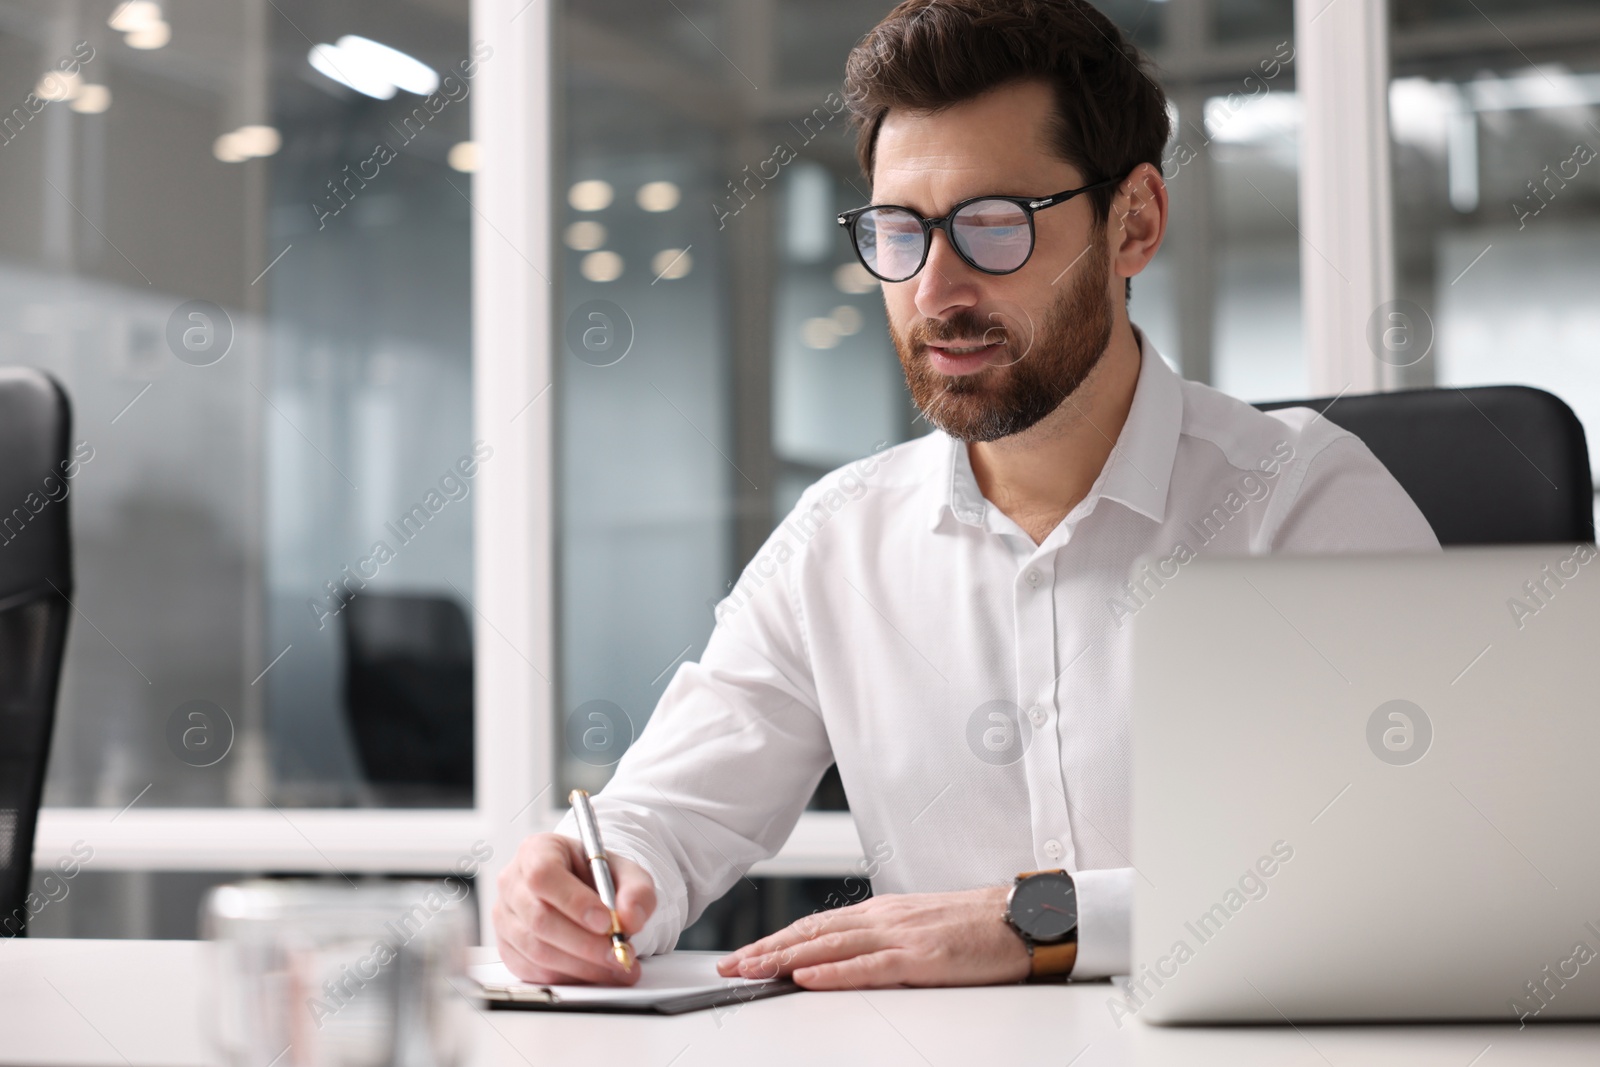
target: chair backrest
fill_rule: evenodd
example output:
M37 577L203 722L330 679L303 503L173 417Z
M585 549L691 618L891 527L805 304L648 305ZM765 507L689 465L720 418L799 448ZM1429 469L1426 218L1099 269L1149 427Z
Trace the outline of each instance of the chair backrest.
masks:
M69 454L70 407L63 389L47 374L27 368L0 367L0 937L25 934L34 834L47 763L70 606L72 576L68 513L69 476L76 471Z
M471 806L473 794L473 654L471 625L459 604L449 597L362 591L343 607L345 662L345 708L359 760L368 783L396 804L430 802L445 806Z
M1565 402L1547 392L1522 385L1464 388L1436 388L1256 404L1262 411L1291 407L1310 407L1361 439L1414 499L1443 545L1592 542L1595 536L1594 513L1595 496L1583 426Z

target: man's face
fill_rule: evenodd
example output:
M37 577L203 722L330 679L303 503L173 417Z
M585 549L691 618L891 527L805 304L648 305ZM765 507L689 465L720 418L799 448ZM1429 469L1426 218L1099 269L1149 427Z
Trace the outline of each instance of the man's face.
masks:
M943 233L934 233L923 270L907 281L883 284L890 331L914 401L933 425L964 441L991 441L1024 431L1046 417L1082 384L1107 348L1115 318L1105 223L1097 224L1088 194L1034 214L1035 250L1021 269L1008 275L988 275L961 261ZM877 141L872 202L906 205L926 217L941 216L963 199L986 194L1043 196L1111 176L1086 176L1054 154L1046 139L1046 125L1053 113L1052 93L1043 81L1010 85L933 115L892 110L881 125Z

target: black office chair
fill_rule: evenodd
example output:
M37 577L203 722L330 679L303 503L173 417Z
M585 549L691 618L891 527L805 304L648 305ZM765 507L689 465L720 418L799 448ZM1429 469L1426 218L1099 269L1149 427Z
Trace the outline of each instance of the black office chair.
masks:
M1548 392L1522 385L1464 388L1437 388L1256 404L1263 411L1292 407L1310 407L1361 439L1413 498L1443 545L1594 542L1594 491L1583 426L1567 404Z
M51 737L73 585L68 517L70 406L64 391L50 376L30 368L0 367L0 936L25 936L32 855Z
M345 663L345 710L365 778L390 804L409 805L471 806L473 801L473 668L471 628L461 607L448 597L360 592L343 608Z

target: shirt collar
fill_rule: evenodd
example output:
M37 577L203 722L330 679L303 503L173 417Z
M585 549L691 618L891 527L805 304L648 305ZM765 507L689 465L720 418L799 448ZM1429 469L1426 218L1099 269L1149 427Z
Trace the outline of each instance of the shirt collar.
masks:
M1118 440L1090 495L1117 501L1158 523L1164 521L1168 491L1181 428L1183 409L1181 381L1142 331L1134 328L1140 343L1141 366L1132 403ZM938 431L948 449L930 526L935 529L947 513L967 525L983 526L989 505L976 482L965 443Z

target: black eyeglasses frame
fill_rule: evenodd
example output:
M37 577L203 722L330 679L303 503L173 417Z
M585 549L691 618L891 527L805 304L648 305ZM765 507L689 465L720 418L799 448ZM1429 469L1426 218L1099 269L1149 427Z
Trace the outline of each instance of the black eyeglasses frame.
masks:
M1083 193L1119 183L1123 178L1113 177L1074 189L1065 190L1045 197L1030 197L988 194L968 198L954 205L948 213L941 217L925 218L912 208L896 204L871 204L837 214L838 224L846 229L858 260L866 270L881 281L892 283L911 280L923 269L932 245L932 230L943 230L952 248L963 261L976 270L991 275L1006 275L1021 269L1030 260L1036 245L1036 232L1032 216L1038 211L1067 202ZM954 217L964 208L974 203L989 200L998 200L1012 203L1022 209L1026 217L1029 231L1029 252L1016 267L1000 270L987 268L973 261L955 240L951 227ZM916 268L904 278L896 279L884 278L868 264L860 249L856 220L869 210L892 208L906 212L918 221L923 231L923 251Z

